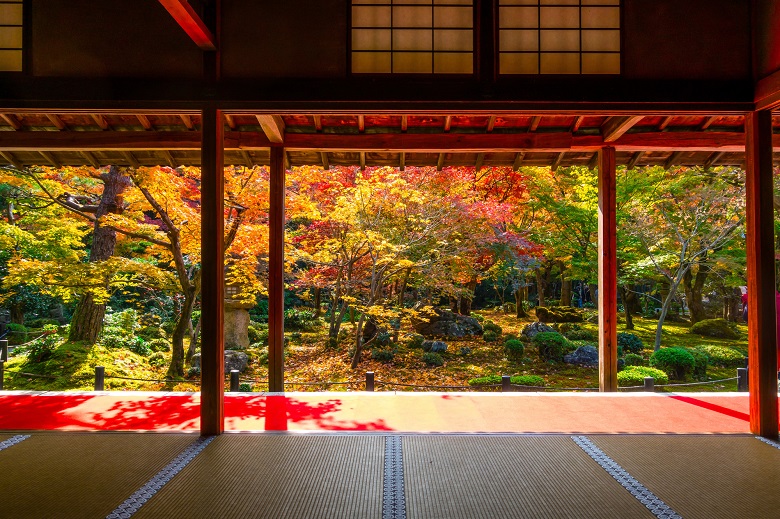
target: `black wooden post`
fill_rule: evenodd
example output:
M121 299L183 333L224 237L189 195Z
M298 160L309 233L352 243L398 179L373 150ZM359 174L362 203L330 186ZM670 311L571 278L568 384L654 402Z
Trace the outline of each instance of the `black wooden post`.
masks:
M0 340L0 360L7 362L8 360L8 340L4 339Z
M749 392L748 377L748 368L737 368L737 392Z
M502 379L502 387L501 391L504 392L510 392L512 391L511 386L511 377L503 374Z
M239 370L230 370L230 392L239 392L239 374L240 374Z
M368 371L370 372L366 372L366 376L365 389L367 391L373 392L374 390L375 385L374 372L372 371Z
M649 392L654 392L654 378L652 377L645 377L644 380L644 391Z
M95 391L104 391L105 369L103 366L95 366Z
M4 376L4 361L0 359L0 390L3 390Z

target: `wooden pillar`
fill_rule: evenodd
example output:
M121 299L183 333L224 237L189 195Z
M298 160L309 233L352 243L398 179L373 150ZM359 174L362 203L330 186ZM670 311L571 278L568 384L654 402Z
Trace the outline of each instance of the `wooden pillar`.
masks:
M617 392L617 270L616 247L616 161L615 148L602 147L598 154L598 305L599 327L599 389L603 392Z
M221 434L224 429L224 342L223 338L224 274L223 246L224 236L224 207L223 125L221 112L212 106L202 111L202 122L201 239L201 261L202 265L201 290L202 309L201 324L201 435Z
M283 344L284 338L284 237L285 215L284 207L285 197L285 172L284 147L279 146L270 148L270 194L269 235L269 279L268 284L269 306L268 310L269 320L269 348L268 352L269 392L284 392L284 386Z
M774 237L772 149L772 116L769 110L748 113L745 120L746 138L746 198L748 301L748 334L750 426L753 434L777 440L778 434L776 305L775 296Z

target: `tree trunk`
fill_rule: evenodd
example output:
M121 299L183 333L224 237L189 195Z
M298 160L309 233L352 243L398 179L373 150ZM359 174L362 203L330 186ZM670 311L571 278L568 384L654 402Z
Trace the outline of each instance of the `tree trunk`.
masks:
M517 288L514 293L515 298L516 310L516 318L524 318L528 316L524 309L524 303L527 297L527 287L523 286Z
M546 283L542 274L542 269L538 267L535 271L537 286L538 306L546 306L545 295Z
M400 308L403 308L404 304L404 298L409 277L411 273L411 268L407 268L404 273L404 275L398 291L398 301L397 303Z
M591 302L598 308L598 284L594 284L590 283L592 284L588 284L589 291L591 299Z
M477 282L476 278L474 278L467 283L466 287L468 291L468 295L460 297L459 313L462 315L469 316L471 312L471 306L474 296L474 292L476 288Z
M190 339L190 343L187 352L185 360L187 365L191 365L192 358L194 355L197 348L198 342L198 338L200 333L201 323L202 321L199 319L197 324L191 334ZM191 321L190 326L191 328Z
M197 294L194 286L185 293L185 297L181 311L181 315L175 326L172 337L172 358L166 376L169 378L183 377L184 373L185 352L184 351L184 339L187 334L188 329L188 325L190 325L192 312Z
M679 286L685 273L683 271L682 275L678 275L678 276L671 285L663 302L657 326L654 347L654 351L658 351L660 349L662 329L664 321Z
M116 231L108 227L101 225L100 218L109 213L121 213L123 208L123 200L122 193L131 185L131 180L115 166L111 166L108 172L101 175L104 185L102 196L95 214L96 219L92 239L89 262L105 261L113 256L116 242ZM69 332L69 341L85 341L91 344L95 343L102 328L106 307L105 303L98 304L94 300L93 294L88 292L82 296L73 315Z
M623 285L620 285L619 288L621 299L623 303L624 309L624 313L626 321L626 330L634 330L633 318L631 312L631 306L628 300L628 296L629 292Z
M690 319L692 325L706 318L705 313L702 294L705 282L711 269L707 263L700 263L695 277L689 269L683 279L683 285L688 306L690 313Z
M365 314L362 312L357 326L356 333L355 351L352 360L351 364L351 368L353 369L357 368L361 357L363 346L363 327L365 319Z
M321 288L314 288L314 307L315 305L314 318L316 319L320 317L321 313Z

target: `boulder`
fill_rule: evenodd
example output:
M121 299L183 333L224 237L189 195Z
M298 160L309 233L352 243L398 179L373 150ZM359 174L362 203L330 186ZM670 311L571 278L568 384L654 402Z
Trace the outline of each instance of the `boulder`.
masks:
M235 369L241 372L246 370L248 363L248 357L246 353L239 351L229 350L225 350L224 355L224 369L226 374ZM191 366L200 369L201 367L201 354L198 353L193 356Z
M250 314L246 309L225 304L224 311L224 343L226 348L233 349L245 349L250 345L248 330L250 322Z
M545 332L556 332L553 328L546 324L537 321L529 324L525 326L521 333L530 339L534 338L538 333Z
M427 320L417 320L413 321L414 331L427 337L441 337L458 338L474 336L480 336L483 332L482 325L473 317L456 314L448 310L436 309L434 314Z
M581 346L572 353L564 356L564 363L593 367L598 366L599 360L599 353L597 348L593 346Z
M446 343L442 341L435 341L427 340L422 343L423 350L427 352L438 353L446 352L448 347Z

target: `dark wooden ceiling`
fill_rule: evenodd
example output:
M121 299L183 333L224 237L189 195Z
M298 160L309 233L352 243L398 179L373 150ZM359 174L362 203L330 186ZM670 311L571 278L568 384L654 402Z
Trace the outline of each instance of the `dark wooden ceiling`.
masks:
M594 167L596 151L605 144L617 148L617 164L631 167L653 165L668 167L675 165L744 165L744 117L740 115L672 115L446 114L276 114L230 113L224 116L226 164L251 166L269 164L269 145L284 145L288 166L308 165L408 166L513 166L545 166L554 168L575 165ZM200 165L200 113L137 113L31 112L0 112L0 163L19 167L35 165L148 166ZM775 160L780 163L780 118L775 117Z

